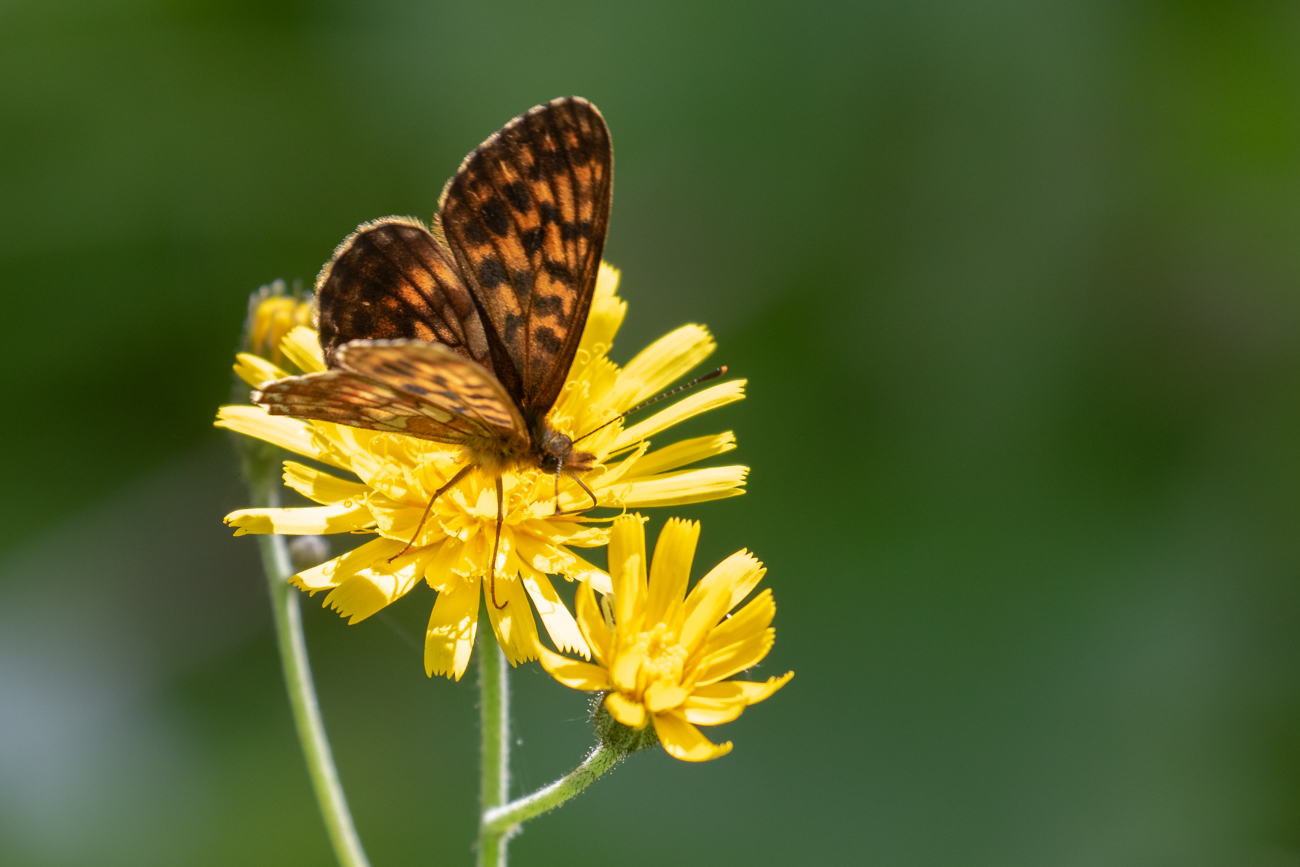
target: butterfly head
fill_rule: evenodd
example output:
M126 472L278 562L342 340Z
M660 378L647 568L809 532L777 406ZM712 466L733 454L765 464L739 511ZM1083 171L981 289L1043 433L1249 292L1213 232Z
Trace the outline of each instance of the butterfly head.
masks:
M574 448L573 440L544 422L534 436L535 450L535 458L541 470L549 474L557 474L563 470L580 473L589 470L595 459L594 455Z

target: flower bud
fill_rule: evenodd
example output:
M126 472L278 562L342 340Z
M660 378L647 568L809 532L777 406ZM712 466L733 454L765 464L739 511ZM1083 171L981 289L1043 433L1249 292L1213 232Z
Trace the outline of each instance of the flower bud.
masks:
M331 548L328 540L320 535L304 535L292 538L288 545L289 553L295 569L301 572L314 567L324 562L332 556Z
M313 318L314 296L310 293L302 293L301 284L296 281L293 291L289 292L283 280L277 280L261 287L250 295L248 316L245 327L244 340L245 349L278 365L283 363L283 355L280 348L281 339L298 325L311 326Z
M625 725L617 721L608 711L605 705L606 691L595 693L592 699L589 719L593 726L600 744L624 756L656 746L659 742L654 726L650 725L637 729Z

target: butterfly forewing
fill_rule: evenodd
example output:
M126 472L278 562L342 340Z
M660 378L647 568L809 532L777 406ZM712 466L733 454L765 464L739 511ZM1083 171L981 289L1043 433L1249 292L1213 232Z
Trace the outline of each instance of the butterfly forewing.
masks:
M521 407L538 417L544 416L558 396L576 352L591 301L608 224L612 184L612 151L608 131L598 110L583 99L554 100L515 119L468 156L444 190L440 204L442 229L462 271L462 275L482 312L494 373Z
M322 420L467 446L475 462L544 458L534 435L567 378L590 308L608 223L612 185L612 152L608 131L599 112L585 100L570 97L539 106L510 122L469 155L443 191L439 214L430 230L409 218L389 218L362 225L337 250L317 281L321 346L330 370L273 382L252 397L272 414Z
M482 363L491 361L480 315L456 263L442 242L416 221L406 218L388 218L363 225L341 244L317 281L320 340L327 363L334 367L338 348L353 339L415 339L438 342Z

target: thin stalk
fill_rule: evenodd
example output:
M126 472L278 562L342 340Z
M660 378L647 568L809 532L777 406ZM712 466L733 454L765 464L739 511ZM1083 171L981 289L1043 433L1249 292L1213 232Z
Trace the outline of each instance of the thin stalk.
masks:
M524 821L557 807L580 792L620 761L625 755L603 745L597 745L579 767L555 782L531 794L499 807L484 810L482 821L482 834L493 833L508 836L511 830Z
M509 704L508 663L491 627L478 629L481 727L481 808L484 814L506 802L509 788ZM509 829L491 830L482 825L478 842L478 867L506 867Z
M260 535L258 541L267 578L284 678L295 724L323 820L335 854L341 867L370 867L356 831L333 759L314 687L302 625L298 592L287 581L295 571L284 537L277 535ZM253 501L260 507L279 506L278 461L249 459L246 464Z

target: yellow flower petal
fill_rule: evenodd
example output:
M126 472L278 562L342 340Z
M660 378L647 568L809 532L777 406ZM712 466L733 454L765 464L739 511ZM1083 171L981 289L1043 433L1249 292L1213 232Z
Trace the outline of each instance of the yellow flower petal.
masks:
M298 588L312 593L337 586L352 576L376 563L397 555L405 545L399 541L379 537L364 544L342 556L331 560L292 576L290 580Z
M498 574L495 579L497 602L503 604L503 609L497 609L491 600L489 583L485 576L483 582L489 616L494 632L511 666L537 658L540 645L535 621L528 603L528 596L520 580Z
M611 595L613 591L611 580L605 572L577 555L572 555L572 562L565 568L564 575L571 580L591 585L597 592L603 595Z
M336 505L316 507L249 509L235 511L225 517L225 523L236 528L235 535L278 533L288 535L307 535L351 532L364 529L373 523L373 518L364 503L348 502Z
M545 518L535 518L519 522L516 526L517 533L541 544L553 546L560 544L567 546L588 547L601 547L608 543L609 530L605 527L580 523L572 519L560 520L552 519L549 515Z
M607 353L612 346L614 338L626 314L627 304L616 296L616 292L620 277L619 270L602 261L580 345L580 351Z
M349 469L348 465L340 463L333 455L326 453L315 444L312 426L303 421L282 416L272 416L259 407L245 406L227 406L219 408L216 426L257 438L295 453L329 463L344 469Z
M618 494L619 502L626 508L657 507L698 503L742 495L748 468L743 466L723 467L681 471L631 482L622 487Z
M576 660L571 660L541 645L539 649L540 664L547 672L560 683L571 688L587 691L597 691L611 688L607 672L600 666Z
M756 665L768 654L774 641L774 630L769 628L758 634L732 644L718 651L706 655L697 668L695 682L699 685L707 685L722 680Z
M239 353L237 357L237 362L234 366L234 371L239 378L254 388L260 388L264 385L275 380L287 377L290 374L268 360L250 353Z
M691 594L696 603L692 608L688 608L679 638L680 644L690 653L694 653L726 613L729 605L731 589L725 582L718 582L706 587L702 598L700 594L701 582Z
M705 698L697 694L691 694L682 707L682 713L687 722L697 725L718 725L733 721L740 716L748 704L741 695L723 698ZM732 681L727 681L717 685L729 685Z
M586 658L590 658L591 652L573 617L560 599L547 575L520 563L520 573L529 596L552 641L560 650L575 652Z
M361 501L370 490L368 486L359 482L345 480L293 461L285 461L284 466L284 483L289 487L310 499L322 504L347 504L351 501Z
M584 583L578 587L575 596L575 605L578 625L592 653L594 661L603 665L607 664L611 652L611 635L595 597L591 583Z
M656 341L636 355L622 371L615 390L614 403L618 408L625 410L649 398L657 396L699 364L715 350L716 345L708 331L703 326L691 324L683 326Z
M648 721L648 716L643 705L628 699L619 692L610 692L605 699L605 706L612 717L620 723L635 729L643 729Z
M765 700L788 682L794 676L793 671L781 676L775 676L762 683L742 681L725 681L696 688L684 703L683 710L686 720L697 725L715 725L731 721L740 716L745 707Z
M635 644L629 647L619 647L616 651L616 656L610 671L612 680L617 688L626 692L633 692L637 686L638 675L647 658L645 645L641 644ZM617 632L623 633L620 627Z
M688 397L682 400L623 431L613 445L612 451L617 451L656 434L697 415L743 399L745 380L733 380L692 392Z
M320 372L326 368L317 332L304 326L297 326L287 334L281 343L280 348L286 358L305 373Z
M686 700L689 694L687 690L680 685L664 680L660 680L651 685L646 691L644 703L648 711L652 713L660 713L679 706Z
M689 614L706 594L717 584L722 584L730 588L731 596L727 611L735 607L759 582L766 572L762 564L747 551L742 549L727 558L716 566L699 581L685 601L685 610Z
M455 572L452 567L461 560L465 546L463 541L455 537L449 537L432 546L435 550L434 556L430 559L425 571L426 582L434 589L441 592L458 585L463 576Z
M704 646L704 654L716 653L729 645L759 634L772 623L776 609L771 590L767 588L732 616L718 624L710 633Z
M480 582L476 576L461 581L454 589L439 593L433 608L426 634L424 661L427 675L449 675L458 681L467 669L475 638L479 610Z
M408 592L419 579L427 554L418 551L398 558L390 562L382 558L341 583L327 595L323 603L349 618L349 625L362 621Z
M695 726L690 723L677 710L667 713L655 714L653 718L657 736L665 751L675 758L686 761L699 762L715 759L727 754L732 750L732 743L714 744L704 737Z
M639 477L659 474L733 450L736 446L734 434L730 432L684 440L646 454L633 466L634 474Z
M700 531L700 523L673 518L666 522L658 538L648 581L648 595L645 607L644 622L650 624L661 622L672 625L676 623L676 616L685 596Z
M588 477L586 481L603 505L610 505L607 495L608 490L632 470L640 459L649 450L650 442L639 442L628 456L624 460L601 467L598 475L594 474Z
M613 521L608 549L608 558L615 602L615 621L622 635L637 628L639 608L646 591L644 533L642 529L642 518L638 515L621 515Z
M513 532L516 553L521 560L539 571L555 574L566 571L564 567L571 565L572 555L562 549L550 539L541 538L531 533Z

